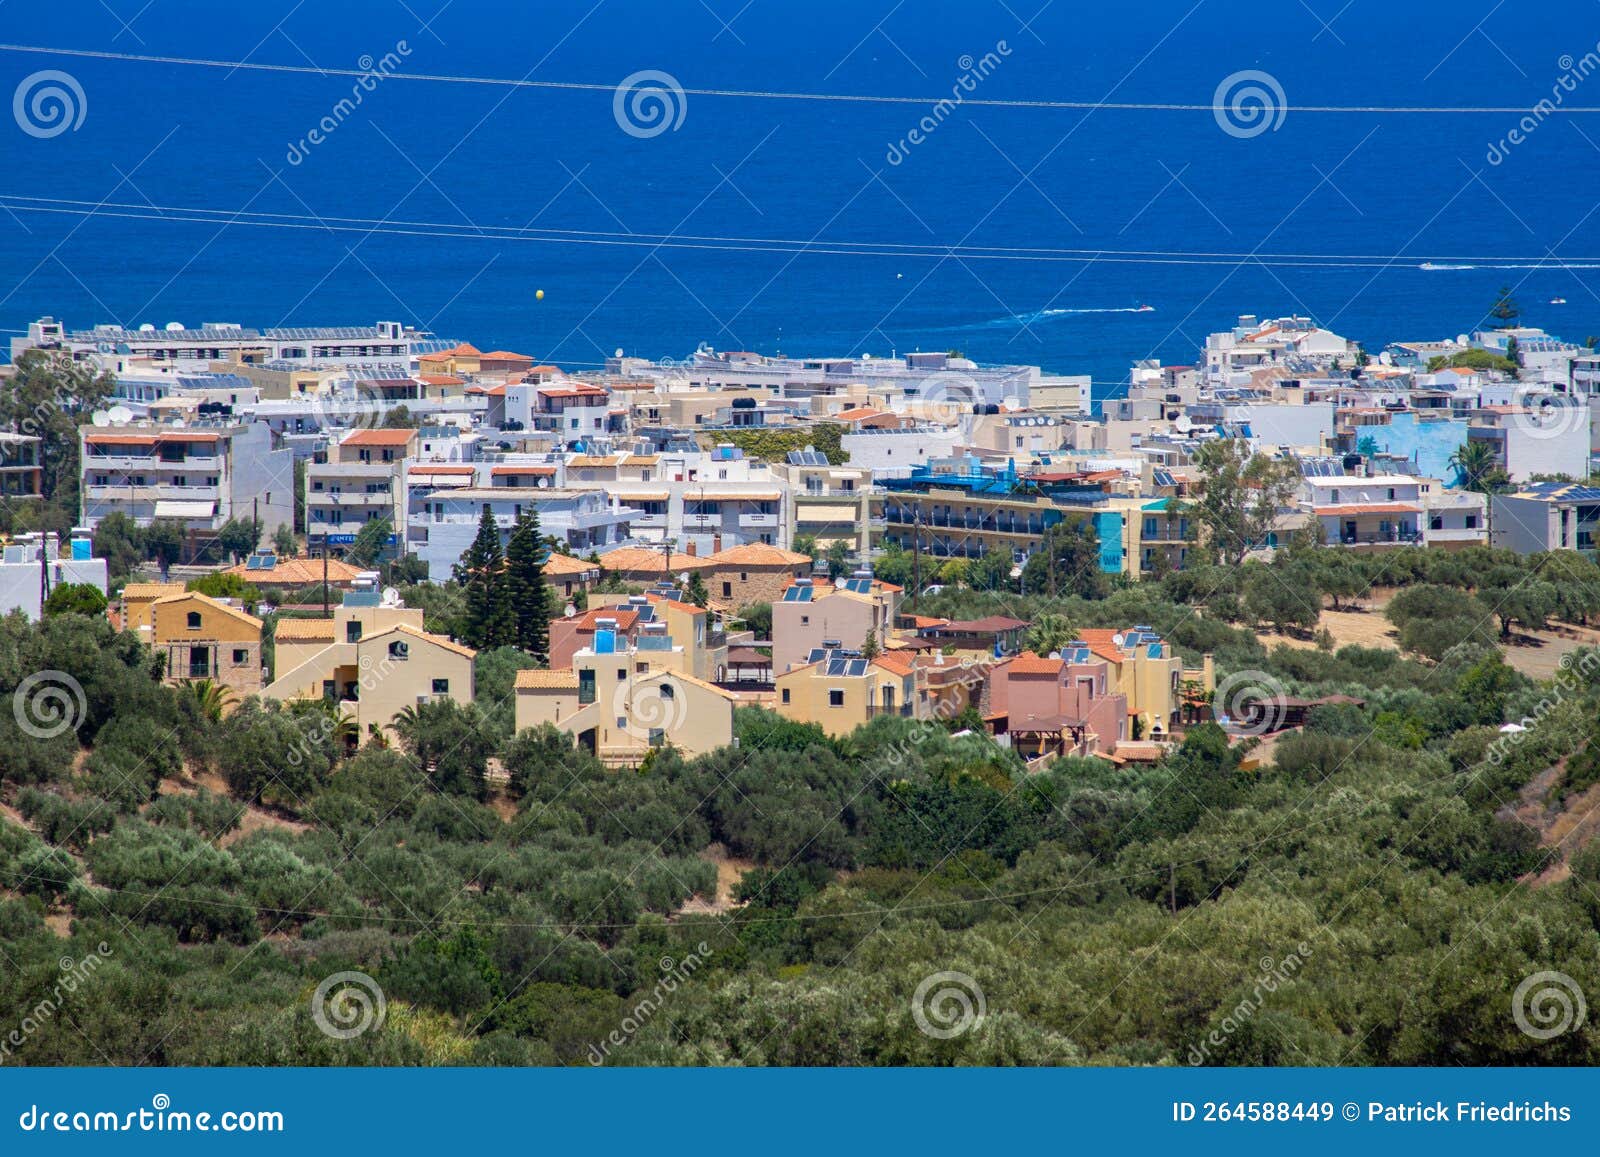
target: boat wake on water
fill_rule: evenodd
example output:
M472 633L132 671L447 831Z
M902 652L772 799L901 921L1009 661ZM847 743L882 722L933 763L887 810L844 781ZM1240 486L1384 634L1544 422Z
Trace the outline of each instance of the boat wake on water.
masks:
M1154 307L1142 304L1135 306L1087 308L1050 308L1014 314L955 328L969 329L1011 328L1028 326L1069 317L1118 314L1133 314L1154 312Z

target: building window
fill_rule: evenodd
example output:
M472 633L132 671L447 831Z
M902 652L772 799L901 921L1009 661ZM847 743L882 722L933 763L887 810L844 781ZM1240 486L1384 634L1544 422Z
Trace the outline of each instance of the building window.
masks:
M659 689L660 697L665 700L673 700L675 697L675 691L672 685L668 683L663 683Z
M829 692L829 703L830 707L844 707L844 691L840 689L831 689Z
M234 665L239 666L245 665L248 661L248 653L247 649L241 648L234 648L232 652L232 661Z
M596 691L595 672L593 668L586 668L578 671L578 701L580 705L587 705L596 702Z
M789 704L791 700L791 692L789 688L783 688L781 691L781 703L785 705Z
M409 649L408 644L403 641L395 641L388 644L388 654L391 659L401 661L408 659Z
M440 678L434 678L431 682L432 694L449 694L449 683L448 679Z
M346 639L347 643L354 643L359 641L362 636L362 624L358 621L353 620L346 623Z
M724 597L731 597L732 591L731 586L731 582L724 582L722 585L722 593Z
M193 630L197 630L201 629L202 623L202 616L200 612L188 612L186 618L186 624L188 629Z
M1478 517L1474 514L1468 514L1465 518L1465 527L1468 529L1476 529L1478 525Z

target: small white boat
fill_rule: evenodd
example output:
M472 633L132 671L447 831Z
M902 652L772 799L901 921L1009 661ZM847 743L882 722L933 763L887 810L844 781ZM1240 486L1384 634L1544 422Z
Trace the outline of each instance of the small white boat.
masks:
M1549 304L1554 305L1563 305L1567 304L1567 299L1560 297L1557 297L1550 299Z

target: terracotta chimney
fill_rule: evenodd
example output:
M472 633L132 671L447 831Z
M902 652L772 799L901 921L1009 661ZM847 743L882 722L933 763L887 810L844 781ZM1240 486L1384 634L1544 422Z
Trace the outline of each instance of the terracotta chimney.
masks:
M684 553L692 558L697 556L697 547L695 542L691 540L685 546Z

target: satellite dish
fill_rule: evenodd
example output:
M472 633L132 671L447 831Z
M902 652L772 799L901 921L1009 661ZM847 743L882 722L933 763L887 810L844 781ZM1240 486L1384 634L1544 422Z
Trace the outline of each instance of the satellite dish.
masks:
M131 421L133 417L132 411L124 406L118 405L112 407L108 412L109 421L114 424L123 424Z
M577 609L574 603L568 602L565 607L564 612L566 617L572 617L577 613Z
M1112 642L1114 646L1121 648L1124 646L1125 636L1121 633L1113 634Z
M1063 657L1059 650L1055 650L1050 652L1048 656L1049 660L1059 660Z
M182 322L173 321L166 324L165 328L167 332L181 332L186 328Z
M614 350L614 356L618 358L623 358L624 354L623 348L619 347Z
M144 323L139 326L139 332L144 333L150 333L155 332L156 327L150 323Z
M400 594L396 588L392 586L386 586L381 593L381 599L385 605L398 606L401 601Z
M1187 415L1181 414L1174 421L1174 428L1180 432L1187 433L1193 428L1193 423Z
M95 411L91 417L92 424L98 427L105 427L111 425L111 419L109 414L105 411Z

